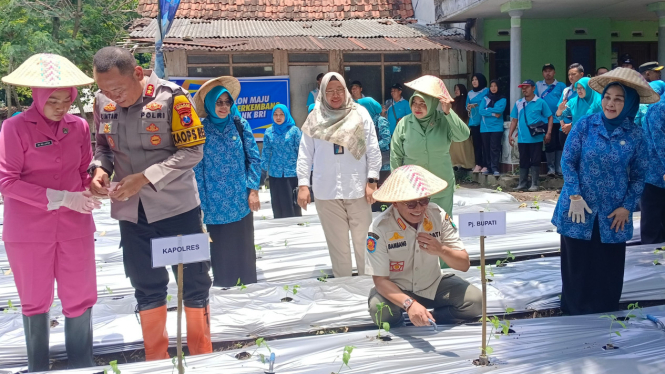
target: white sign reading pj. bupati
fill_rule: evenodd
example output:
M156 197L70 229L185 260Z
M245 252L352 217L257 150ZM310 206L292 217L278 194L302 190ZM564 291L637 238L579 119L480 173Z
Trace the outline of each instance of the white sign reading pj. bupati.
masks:
M210 256L209 237L207 233L196 234L172 237L156 238L152 239L152 262L153 268L162 267L172 265L200 262L210 260Z
M473 237L495 235L506 235L506 211L502 212L484 212L464 214L459 215L459 233L460 237Z

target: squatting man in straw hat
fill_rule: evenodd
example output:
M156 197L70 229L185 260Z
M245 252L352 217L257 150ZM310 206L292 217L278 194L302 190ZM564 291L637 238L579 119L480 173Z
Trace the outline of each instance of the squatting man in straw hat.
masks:
M468 255L450 216L436 204L430 202L430 197L446 188L448 183L421 167L414 165L406 165L395 169L389 178L372 196L378 201L391 202L391 206L374 220L369 230L367 241L366 274L372 275L375 287L370 290L368 303L370 315L375 319L378 311L377 304L384 302L389 308L381 309L381 321L396 327L402 323L402 312L407 311L411 322L418 327L437 323L456 323L477 318L481 314L482 295L479 289L465 280L450 273L441 273L439 258L455 270L468 271L470 264Z

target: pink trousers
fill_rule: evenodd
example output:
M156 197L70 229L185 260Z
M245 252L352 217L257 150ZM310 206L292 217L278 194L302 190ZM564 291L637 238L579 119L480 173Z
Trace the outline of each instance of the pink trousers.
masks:
M94 234L82 238L52 243L10 242L5 242L5 247L18 291L22 308L22 315L29 316L45 313L50 309L54 299L54 280L57 280L58 296L62 304L63 314L69 318L78 317L95 304L97 300L96 267L94 249Z

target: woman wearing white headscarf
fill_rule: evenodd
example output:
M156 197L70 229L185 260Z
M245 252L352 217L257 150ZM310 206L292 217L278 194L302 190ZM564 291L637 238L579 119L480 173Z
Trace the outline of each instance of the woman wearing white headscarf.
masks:
M371 194L376 190L382 161L379 146L372 118L365 108L354 102L341 75L331 72L323 77L320 90L313 109L302 127L303 134L300 145L297 166L299 188L298 203L305 210L310 201L310 172L313 166L312 190L316 198L315 204L326 238L332 262L334 277L352 276L351 248L348 237L351 232L357 268L360 275L365 274L365 242L372 217L370 205L374 202Z

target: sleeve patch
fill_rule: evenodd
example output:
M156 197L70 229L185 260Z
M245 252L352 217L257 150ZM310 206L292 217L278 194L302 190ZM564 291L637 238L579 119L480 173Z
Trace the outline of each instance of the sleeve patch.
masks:
M376 245L377 247L376 241L377 240L372 237L369 237L368 235L367 242L367 251L370 253L374 253L376 250Z
M174 143L178 148L191 147L205 143L205 133L202 124L191 103L185 95L178 95L173 98L172 122L171 124Z

